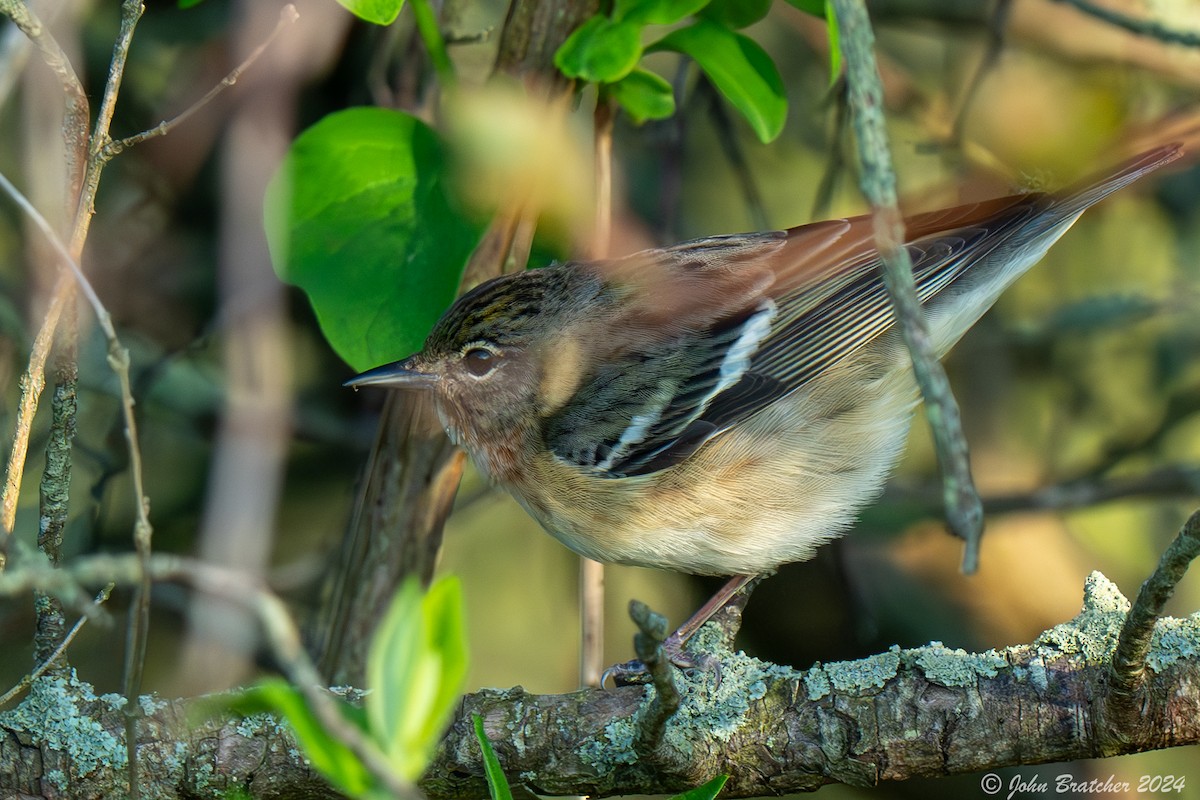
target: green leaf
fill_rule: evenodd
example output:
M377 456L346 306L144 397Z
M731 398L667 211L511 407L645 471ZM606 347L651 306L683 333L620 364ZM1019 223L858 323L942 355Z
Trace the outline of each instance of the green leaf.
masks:
M729 775L720 775L700 786L677 795L670 800L713 800L719 793L728 779Z
M700 16L710 19L729 28L738 29L746 27L765 18L771 8L771 0L713 0L700 12Z
M367 681L371 692L366 698L366 708L372 734L397 772L408 780L417 780L426 768L456 705L466 676L467 660L460 584L454 578L446 577L436 581L424 595L416 578L411 578L402 585L373 640L368 658Z
M232 705L234 711L246 716L266 710L285 717L295 733L296 738L312 765L340 791L351 796L361 796L377 788L375 779L358 758L348 747L329 734L309 706L301 693L280 678L267 679L244 691ZM355 722L354 709L339 699L338 703L347 718Z
M615 21L603 16L594 16L588 20L567 39L555 54L555 65L565 76L592 82L607 83L618 81L634 69L642 54L641 35L641 26L633 22Z
M783 82L769 55L753 40L703 18L692 25L672 32L648 49L653 50L674 50L688 55L704 70L718 89L747 120L760 140L765 143L774 140L783 129L787 113L787 104Z
M338 2L362 20L380 25L389 25L394 22L403 6L405 0L338 0Z
M445 186L447 167L443 146L431 129L408 114L380 108L355 108L329 115L301 134L293 143L286 160L267 188L264 219L273 262L280 277L306 291L326 338L340 356L358 371L395 360L417 351L440 314L452 302L464 264L479 238L479 230L464 220L451 203Z
M485 768L485 774L492 800L514 800L509 784L493 748L485 732L482 717L476 714L472 716L475 733L481 749Z
M618 82L608 85L608 89L613 97L637 125L647 120L668 118L675 112L675 105L672 87L666 80L654 73L640 69L636 69Z
M638 23L642 25L651 24L667 25L676 23L698 12L708 4L709 0L617 0L614 7L613 19Z
M821 17L825 17L827 13L827 5L826 0L785 0L791 5L814 16Z
M177 5L178 9L188 9L196 6L200 4L204 0L178 0Z

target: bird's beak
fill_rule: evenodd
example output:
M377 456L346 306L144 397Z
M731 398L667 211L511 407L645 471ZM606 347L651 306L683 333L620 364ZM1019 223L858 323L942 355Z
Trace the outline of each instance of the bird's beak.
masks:
M383 386L404 389L424 389L432 387L438 380L439 376L413 369L413 358L391 363L366 371L347 381L342 385L357 389L364 386Z

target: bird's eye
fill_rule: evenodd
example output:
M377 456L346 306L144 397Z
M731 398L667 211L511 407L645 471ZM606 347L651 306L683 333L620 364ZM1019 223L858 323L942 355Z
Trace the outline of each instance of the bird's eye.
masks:
M480 347L474 347L467 350L463 356L463 362L468 372L477 377L485 376L495 368L498 362L497 356L493 351Z

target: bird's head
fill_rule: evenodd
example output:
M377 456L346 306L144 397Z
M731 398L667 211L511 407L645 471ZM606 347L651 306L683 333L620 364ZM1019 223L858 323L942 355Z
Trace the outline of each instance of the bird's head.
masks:
M512 466L523 437L535 431L549 396L561 395L563 385L575 386L582 377L581 348L571 345L573 324L586 308L585 297L594 298L598 281L565 265L507 275L488 281L459 298L439 320L428 337L422 351L407 358L366 371L346 383L351 387L380 386L429 392L449 438L467 449L487 472L499 478Z

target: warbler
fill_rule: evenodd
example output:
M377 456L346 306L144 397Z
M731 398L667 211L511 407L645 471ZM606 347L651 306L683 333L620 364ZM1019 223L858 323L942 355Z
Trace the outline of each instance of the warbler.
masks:
M782 231L713 236L605 261L573 261L495 278L462 295L435 325L421 352L348 380L350 387L377 385L430 392L447 436L468 451L484 476L509 491L544 528L572 550L598 561L736 578L674 637L684 638L750 577L811 557L818 546L846 532L858 510L878 496L901 451L919 393L884 284L869 215L818 222ZM906 220L906 245L934 348L940 356L1094 203L1181 155L1177 145L1146 151L1094 182L1060 193L1026 193L914 216Z

